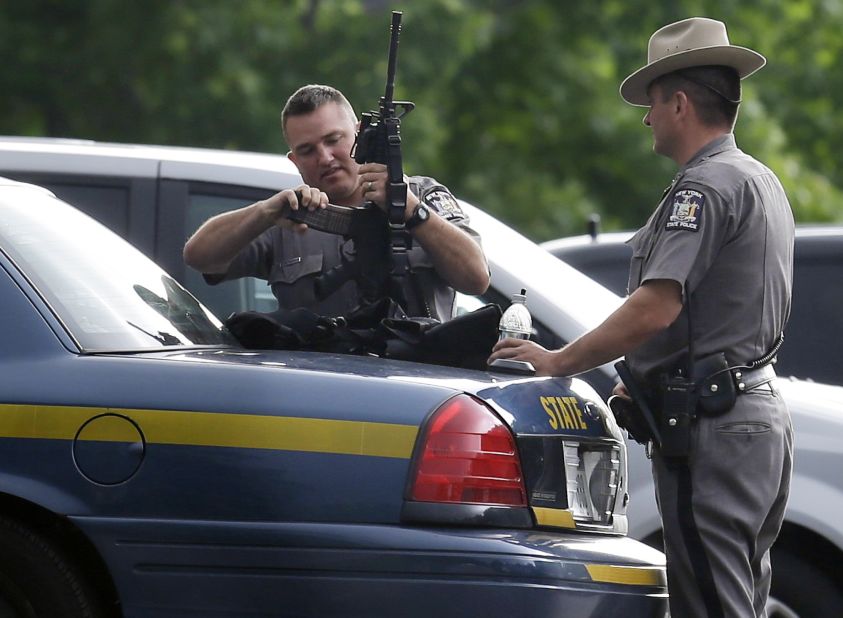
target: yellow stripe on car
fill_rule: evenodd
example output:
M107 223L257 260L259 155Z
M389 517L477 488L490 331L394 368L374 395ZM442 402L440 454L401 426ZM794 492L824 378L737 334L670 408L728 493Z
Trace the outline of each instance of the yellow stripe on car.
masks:
M374 422L270 416L263 415L156 410L1 404L0 409L0 437L73 440L84 423L99 415L114 414L129 418L141 428L147 443L284 450L374 456L410 459L418 430L417 426ZM84 439L116 442L136 440L124 423L100 423L95 431L86 431Z
M586 564L586 568L592 580L596 582L644 586L666 586L666 574L663 568Z
M537 524L541 526L549 526L561 528L576 529L576 524L572 512L567 510L539 507L532 507Z

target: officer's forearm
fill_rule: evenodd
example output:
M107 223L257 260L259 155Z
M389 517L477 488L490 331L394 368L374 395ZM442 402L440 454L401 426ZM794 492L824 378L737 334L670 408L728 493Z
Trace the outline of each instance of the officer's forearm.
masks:
M682 310L681 288L676 281L660 280L648 282L637 290L599 326L576 340L558 352L555 361L557 375L575 375L624 356L672 324Z
M416 241L423 247L430 257L436 270L448 284L456 290L468 294L482 294L489 286L489 276L485 257L481 248L473 238L456 226L435 214L431 213L430 219L425 223L416 227L412 232Z
M230 263L243 248L256 237L274 223L261 201L247 207L215 216L204 223L187 242L183 250L183 258L187 265L203 273L224 273Z

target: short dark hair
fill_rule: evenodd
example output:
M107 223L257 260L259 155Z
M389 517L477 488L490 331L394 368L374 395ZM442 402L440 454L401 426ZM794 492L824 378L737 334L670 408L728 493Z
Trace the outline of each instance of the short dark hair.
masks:
M282 123L282 130L286 140L286 125L289 117L303 115L311 113L326 103L336 103L346 110L352 120L356 120L353 108L344 95L338 90L330 86L315 84L309 84L299 88L289 97L283 108L281 117Z
M664 101L679 91L683 91L694 104L701 122L708 126L728 125L731 129L735 123L741 96L741 83L737 71L732 67L716 65L686 68L669 73L656 79L650 86L659 85Z

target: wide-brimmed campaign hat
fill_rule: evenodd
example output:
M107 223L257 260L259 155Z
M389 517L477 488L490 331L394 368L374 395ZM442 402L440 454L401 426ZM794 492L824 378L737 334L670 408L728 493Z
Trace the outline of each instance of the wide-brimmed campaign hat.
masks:
M730 44L724 23L707 18L695 17L670 24L657 30L649 40L647 65L632 73L621 84L620 93L624 100L633 105L648 106L647 88L657 77L685 68L712 65L719 65L735 68L741 80L762 68L766 62L764 56L750 49Z

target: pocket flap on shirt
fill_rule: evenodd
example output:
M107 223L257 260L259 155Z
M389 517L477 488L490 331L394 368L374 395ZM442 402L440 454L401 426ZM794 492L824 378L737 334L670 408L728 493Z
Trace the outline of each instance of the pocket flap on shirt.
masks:
M288 259L281 262L273 274L272 282L292 283L308 275L313 275L321 273L323 260L323 255L319 253Z

